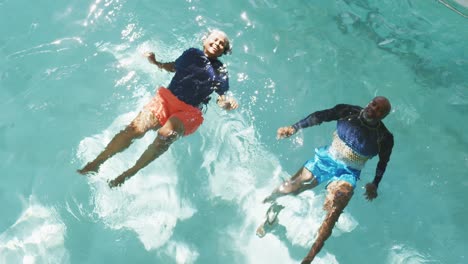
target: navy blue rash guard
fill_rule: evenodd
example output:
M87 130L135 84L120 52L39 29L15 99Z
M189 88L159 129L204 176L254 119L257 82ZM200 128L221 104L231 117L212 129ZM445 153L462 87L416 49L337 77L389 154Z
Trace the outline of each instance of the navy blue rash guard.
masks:
M297 131L303 128L321 124L322 122L337 121L337 133L340 139L344 142L352 149L359 154L370 158L379 155L379 161L377 165L375 177L373 182L377 187L381 180L385 171L390 158L394 142L393 136L381 121L377 125L373 127L367 124L359 117L363 107L345 104L339 104L332 108L315 112L298 122L292 126Z
M217 59L209 59L202 50L195 48L190 48L183 53L175 62L175 68L176 72L169 85L168 88L178 99L190 105L197 107L201 107L201 104L207 104L210 99L210 95L214 92L220 95L225 94L229 88L228 74L222 62Z

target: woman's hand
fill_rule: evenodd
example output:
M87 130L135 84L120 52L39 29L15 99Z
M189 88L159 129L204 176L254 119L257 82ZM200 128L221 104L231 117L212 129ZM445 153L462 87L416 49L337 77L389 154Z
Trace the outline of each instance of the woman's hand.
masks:
M156 62L155 54L152 52L146 52L142 55L147 58L148 61L152 64L158 65L157 60Z
M238 104L236 100L233 98L222 95L223 96L219 96L218 99L217 104L222 108L226 110L233 110L238 108Z

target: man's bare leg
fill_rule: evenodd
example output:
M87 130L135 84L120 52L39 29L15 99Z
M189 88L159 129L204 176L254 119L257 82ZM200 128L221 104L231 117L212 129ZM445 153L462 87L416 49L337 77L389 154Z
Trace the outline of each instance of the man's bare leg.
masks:
M168 120L164 126L159 129L157 137L154 141L145 151L137 161L134 166L130 168L126 171L114 179L109 182L109 186L112 187L120 186L122 184L129 178L133 176L141 169L145 167L150 163L157 158L166 151L172 143L176 141L179 137L184 135L185 129L183 124L181 120L176 117L173 117Z
M298 194L305 190L313 188L318 185L318 182L310 171L304 167L303 167L297 171L295 175L288 180L284 182L277 188L269 196L264 199L263 203L271 202L272 204L268 209L265 215L265 219L263 223L257 228L256 232L257 236L262 237L266 234L265 228L266 224L273 225L276 221L277 216L284 207L284 206L276 204L275 200L280 197L291 193Z
M161 127L157 118L148 110L144 108L137 116L126 128L122 130L117 134L114 137L102 152L92 161L87 163L82 169L78 170L79 173L84 175L90 172L97 172L99 168L103 163L114 155L124 150L129 147L134 139L141 138L148 130L153 129L157 129Z
M337 181L329 184L327 188L328 192L324 204L324 208L327 212L325 219L319 229L316 240L307 255L301 263L302 264L310 264L319 252L323 246L325 241L329 238L335 225L344 209L352 197L353 193L353 189L352 185L347 182L343 181Z
M298 194L305 190L313 188L317 186L318 182L310 171L304 167L303 167L297 171L295 175L288 180L284 182L277 188L272 192L272 194L267 197L262 201L265 203L270 202L274 202L277 198L291 193Z

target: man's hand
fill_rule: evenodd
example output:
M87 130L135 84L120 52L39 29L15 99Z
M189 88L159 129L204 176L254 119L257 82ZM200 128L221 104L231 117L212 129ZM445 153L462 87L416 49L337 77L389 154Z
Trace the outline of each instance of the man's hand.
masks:
M277 130L277 139L280 139L289 137L295 134L296 132L296 130L291 126L287 126L289 127L282 127Z
M156 64L158 64L156 60L155 55L153 52L146 52L142 55L147 58L147 60L152 64L158 65Z
M373 183L367 183L365 187L366 189L366 191L364 195L368 201L372 201L374 199L378 196L377 190L377 186Z
M236 100L233 98L222 95L223 96L219 96L218 99L217 104L222 108L226 110L234 110L238 108L238 104Z

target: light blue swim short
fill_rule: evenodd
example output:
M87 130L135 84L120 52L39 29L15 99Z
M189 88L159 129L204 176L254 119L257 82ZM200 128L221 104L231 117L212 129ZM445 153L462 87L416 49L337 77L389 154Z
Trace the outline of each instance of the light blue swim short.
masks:
M359 180L361 171L356 169L351 168L342 162L331 157L328 151L328 146L315 149L315 154L314 158L307 161L304 165L305 168L312 172L319 184L327 181L327 185L331 182L341 180L345 181L351 184L355 188L357 180Z

